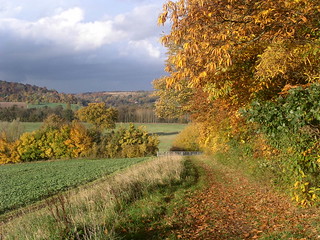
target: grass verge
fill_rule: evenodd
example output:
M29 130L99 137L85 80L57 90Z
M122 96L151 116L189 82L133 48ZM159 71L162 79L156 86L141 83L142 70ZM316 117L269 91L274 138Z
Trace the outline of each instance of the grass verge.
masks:
M47 208L15 219L3 225L1 230L3 239L117 239L121 238L126 239L142 239L141 234L146 236L148 231L152 236L161 235L166 228L166 224L164 223L156 228L157 234L154 234L150 227L158 221L153 221L168 213L170 202L178 196L184 195L184 191L188 188L193 185L197 178L197 173L190 163L186 162L180 157L168 157L164 158L160 158L138 164L95 184L91 184L89 188L80 189L76 194L62 195L47 202ZM147 222L151 224L143 224Z

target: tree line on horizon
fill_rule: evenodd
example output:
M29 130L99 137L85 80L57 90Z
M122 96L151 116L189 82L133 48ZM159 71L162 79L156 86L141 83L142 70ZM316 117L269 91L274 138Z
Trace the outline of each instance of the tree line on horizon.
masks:
M0 107L0 121L11 121L18 119L23 122L43 122L50 114L55 114L69 121L75 120L74 111L72 105L76 104L76 108L84 107L91 103L98 103L102 102L111 107L116 107L118 111L118 122L162 123L186 123L189 121L188 116L173 118L166 118L157 116L154 111L154 105L158 97L153 95L152 91L115 92L94 92L74 94L66 94L40 87L28 84L0 81L0 102L25 102L32 107L24 108L17 106ZM61 106L48 107L46 103L61 103Z

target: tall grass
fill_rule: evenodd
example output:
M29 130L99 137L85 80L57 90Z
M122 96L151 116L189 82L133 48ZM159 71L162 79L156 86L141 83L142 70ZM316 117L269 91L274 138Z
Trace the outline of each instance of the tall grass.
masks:
M21 217L11 221L2 226L2 238L5 239L116 239L116 234L115 229L121 213L134 201L162 186L167 186L181 181L184 171L184 162L182 158L177 156L162 158L157 158L150 161L138 164L117 174L111 176L102 181L97 182L68 195L61 195L47 202L47 208L32 214L27 214Z
M14 120L11 122L0 122L0 135L5 134L6 139L10 142L17 140L25 131L25 128L23 124L18 120Z

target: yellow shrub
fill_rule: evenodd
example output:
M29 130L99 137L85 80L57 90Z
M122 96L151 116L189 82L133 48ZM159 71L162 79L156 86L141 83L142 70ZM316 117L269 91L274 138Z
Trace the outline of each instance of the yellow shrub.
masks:
M70 130L70 134L69 139L66 140L65 143L67 145L69 153L70 156L75 158L80 157L88 156L90 152L93 145L93 143L92 139L89 135L87 130L84 125L78 122L73 122Z
M17 141L13 142L8 142L5 136L1 136L3 137L0 137L0 164L13 163L20 162L20 157L18 153L16 148L17 146Z
M199 125L197 124L189 124L184 130L180 132L174 141L173 144L172 150L176 150L193 151L198 151L200 150L199 143L199 136L200 134L199 129Z

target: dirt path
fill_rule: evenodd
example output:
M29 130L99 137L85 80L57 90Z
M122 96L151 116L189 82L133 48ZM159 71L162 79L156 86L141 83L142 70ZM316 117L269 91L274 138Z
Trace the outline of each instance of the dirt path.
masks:
M199 191L187 199L187 207L177 210L173 218L179 221L171 223L178 227L173 234L179 239L210 239L214 240L223 239L320 239L320 233L319 224L320 218L319 209L310 209L306 210L295 207L287 197L281 196L270 189L250 180L238 172L229 169L214 162L210 159L203 157L196 162L204 169L206 177L206 188Z

